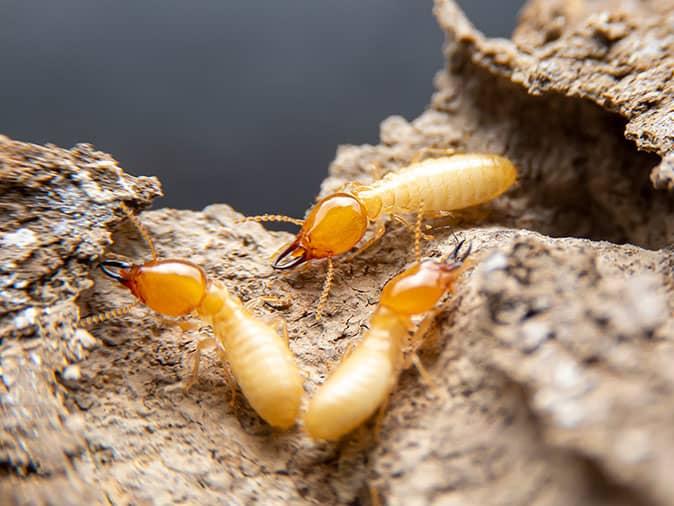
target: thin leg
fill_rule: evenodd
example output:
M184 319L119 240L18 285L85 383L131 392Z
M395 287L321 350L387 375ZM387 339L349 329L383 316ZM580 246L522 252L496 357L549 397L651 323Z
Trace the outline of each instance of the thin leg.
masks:
M263 303L277 304L287 306L291 306L291 301L289 297L265 296L259 296L248 301L244 304L245 308L250 310L258 306Z
M417 351L425 338L434 324L437 311L433 311L425 317L414 332L410 339L411 352L408 359L405 361L404 368L414 365L419 372L423 382L430 387L434 387L435 383L431 375L421 362L417 353Z
M492 212L487 206L479 204L471 207L464 208L455 212L458 217L462 222L477 223L482 222L487 220Z
M157 315L158 320L163 326L170 327L178 327L184 332L186 332L197 329L201 324L198 320L190 319L192 320L184 320L173 318L168 317L161 315Z
M429 155L435 155L436 157L443 156L450 156L456 153L456 150L453 148L446 148L424 147L416 153L414 157L411 159L410 164L417 163L429 157Z
M444 218L442 224L438 226L441 228L457 227L465 223L478 223L486 221L489 217L492 211L486 206L482 204L470 207L451 211L440 212L432 218ZM427 217L429 213L426 213Z
M271 326L276 327L278 332L279 330L282 337L287 346L289 341L289 337L287 327L287 323L284 318L280 317L274 318L271 322Z
M416 233L415 226L410 223L403 216L396 214L392 214L391 217L396 221L405 227L410 233L414 235ZM422 233L421 236L423 240L429 241L435 238L433 235ZM424 218L428 217L428 213L426 211L424 214ZM431 228L429 225L425 225L426 230Z
M371 238L369 239L360 247L352 254L350 255L349 260L353 259L371 247L375 243L384 235L386 228L385 221L379 221Z
M177 324L180 329L184 332L186 332L194 330L200 327L202 323L197 320L189 320L187 321L178 321Z
M431 375L426 368L422 363L417 353L413 352L410 359L412 363L416 368L420 375L424 384L429 387L436 387L435 383Z
M227 358L225 351L219 343L216 349L219 358L223 364L224 372L226 378L229 384L230 390L230 396L229 403L231 408L236 412L237 406L236 402L237 400L237 382L232 371Z
M375 442L378 443L380 442L380 435L383 422L389 402L390 396L390 391L386 396L384 400L378 409L373 430L373 434Z
M328 257L327 260L327 273L323 288L316 311L316 321L320 321L322 314L322 310L328 298L334 275L334 267L333 262L331 257Z
M193 356L193 362L191 375L184 388L185 392L189 391L196 381L198 377L200 363L202 350L208 348L216 346L217 342L215 338L206 338L198 342Z
M421 346L422 342L430 330L435 321L438 311L434 310L427 314L423 319L417 328L412 335L410 339L410 344L414 352Z
M421 247L420 245L421 239L428 241L434 238L432 235L423 233L421 230L421 219L424 213L420 210L417 216L417 220L414 226L409 223L405 218L399 215L392 215L393 219L404 225L413 235L415 240L415 260L418 261L420 260L421 252Z
M433 220L434 219L442 218L447 216L451 214L451 212L447 211L437 210L433 210L435 211L425 211L424 216L424 218ZM429 226L427 226L427 228L432 228Z

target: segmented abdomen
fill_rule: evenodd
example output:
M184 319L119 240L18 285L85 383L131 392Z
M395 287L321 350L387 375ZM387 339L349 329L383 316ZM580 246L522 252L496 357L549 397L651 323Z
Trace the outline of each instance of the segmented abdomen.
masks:
M387 329L373 326L351 354L341 362L325 383L318 388L311 400L304 418L305 429L314 439L336 440L353 430L371 417L387 397L397 378L402 354L401 343L406 331L401 328Z
M459 154L451 156L430 159L412 165L396 173L392 173L370 185L368 189L360 191L358 195L366 204L373 199L380 199L382 205L380 213L397 213L416 212L423 201L425 211L451 211L476 205L489 201L507 190L517 179L517 169L508 159L497 155L481 154Z
M242 307L236 314L225 319L213 318L214 333L224 346L227 359L234 375L243 393L251 405L260 416L272 426L284 429L291 427L296 421L303 392L302 379L293 356L286 343L272 327L255 318Z

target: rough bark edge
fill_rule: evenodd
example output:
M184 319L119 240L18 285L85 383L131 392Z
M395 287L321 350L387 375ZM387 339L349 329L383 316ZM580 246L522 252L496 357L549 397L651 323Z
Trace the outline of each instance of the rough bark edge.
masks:
M674 186L674 90L672 83L672 69L674 65L674 35L671 30L672 2L637 2L638 9L630 10L626 2L614 1L586 2L582 0L567 2L560 0L531 2L523 11L520 24L512 40L488 39L475 29L457 5L452 0L435 0L435 13L442 27L451 39L469 47L475 63L522 86L531 94L556 93L590 100L607 110L619 114L628 120L624 136L634 141L639 149L656 153L663 159L651 172L651 181L655 188L672 190Z

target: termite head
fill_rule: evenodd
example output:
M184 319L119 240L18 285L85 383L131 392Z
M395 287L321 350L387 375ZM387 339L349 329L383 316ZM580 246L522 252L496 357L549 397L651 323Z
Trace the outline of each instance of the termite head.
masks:
M386 307L403 316L410 316L423 313L432 309L453 284L462 271L462 266L471 252L470 244L465 252L460 253L465 241L461 241L457 246L447 261L439 262L428 260L417 263L394 277L384 286L381 296L380 305Z
M116 260L104 260L100 265L101 270L108 276L129 289L133 295L150 308L165 315L174 317L186 315L197 309L205 296L208 284L206 275L202 268L186 260L165 259L151 261L141 265L135 265Z
M309 260L331 257L347 252L355 246L365 234L368 223L367 210L361 201L353 195L348 193L335 193L319 201L312 209L304 222L300 231L293 242L285 249L273 263L273 267L277 269L288 269L299 265Z

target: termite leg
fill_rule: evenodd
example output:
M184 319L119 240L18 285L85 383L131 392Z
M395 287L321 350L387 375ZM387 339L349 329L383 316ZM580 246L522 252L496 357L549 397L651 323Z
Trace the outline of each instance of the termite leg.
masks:
M284 318L279 316L275 318L271 321L271 326L276 327L278 332L279 330L286 345L288 344L289 340L289 336L287 328L287 323Z
M263 303L267 303L283 305L289 306L291 304L291 300L287 297L267 296L259 296L250 300L244 304L245 308L250 310L254 308Z
M184 332L188 332L196 329L200 327L200 322L195 320L190 320L186 321L178 321L177 324L180 329Z
M447 211L437 210L433 210L431 211L425 211L424 216L424 218L433 220L434 219L442 218L451 215L451 212ZM427 226L427 228L432 228L429 226Z
M478 205L462 209L446 212L440 212L433 218L445 218L442 227L457 227L465 223L479 223L488 219L491 213L490 209L484 205Z
M364 252L368 249L375 243L381 239L385 232L386 226L384 221L379 221L372 236L360 247L352 254L350 255L349 260L353 259Z
M229 405L236 414L237 406L237 383L229 365L225 351L219 343L216 348L216 352L219 358L223 364L224 369L224 373L226 377L230 387L230 394Z
M492 211L486 206L481 204L461 209L456 211L456 215L465 222L480 222L484 221L488 219Z
M215 338L208 338L198 341L198 342L192 358L193 363L192 368L191 375L184 388L185 392L189 391L196 381L198 377L202 350L208 348L216 346L217 342Z
M435 321L438 311L434 310L425 316L414 332L410 338L410 343L413 351L415 352L421 345L424 339L431 329Z
M437 311L433 311L424 318L410 338L411 352L403 367L405 369L412 365L417 369L424 383L430 387L435 387L435 383L431 375L422 363L417 353L419 348L435 322Z
M431 375L426 368L422 363L417 353L413 352L410 358L411 363L415 366L421 377L423 383L428 387L436 387L435 383Z
M317 322L321 320L322 314L322 310L326 303L328 298L334 275L334 265L331 257L327 257L327 273L323 288L316 311L315 317Z
M456 150L453 148L446 148L424 147L416 153L412 159L411 158L410 164L417 163L431 156L450 156L456 153Z
M392 214L391 217L406 228L407 228L410 233L414 235L416 234L416 230L415 225L410 224L403 216L396 214ZM422 232L420 237L424 240L429 241L435 238L433 235L427 234ZM432 227L429 225L424 225L427 230ZM428 212L424 213L424 218L428 217Z
M414 234L414 242L415 259L418 263L421 258L421 240L432 240L433 236L422 232L422 226L424 214L424 202L421 200L417 213L416 221L414 226L410 225L402 216L396 215L392 215L395 220L401 223Z
M373 434L375 443L380 443L380 435L383 422L389 402L390 396L390 392L389 392L380 406L377 412L373 429Z
M167 316L158 315L158 319L162 326L171 327L179 327L182 331L186 332L197 329L200 325L199 321L193 320L182 320L173 318L165 317Z
M141 223L137 216L122 202L120 202L120 206L123 211L139 232L147 244L151 252L152 260L157 260L158 257L155 246L151 237L145 226Z

